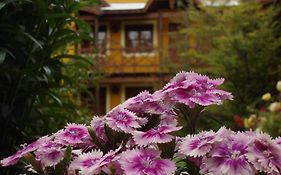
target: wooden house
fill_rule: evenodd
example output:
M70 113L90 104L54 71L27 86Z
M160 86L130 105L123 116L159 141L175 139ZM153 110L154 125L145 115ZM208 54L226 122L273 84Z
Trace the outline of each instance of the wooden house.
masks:
M176 0L103 0L99 7L88 7L81 10L79 17L91 24L95 40L94 45L88 41L82 42L79 47L80 54L84 54L91 56L95 59L95 67L102 77L99 81L99 88L92 88L92 91L95 95L97 100L93 105L97 113L103 114L122 102L126 99L135 95L144 90L152 91L163 85L169 78L169 71L163 66L163 62L167 63L167 53L174 53L169 47L173 41L168 33L177 29L177 25L174 19L180 16ZM172 62L175 62L174 57L170 57Z

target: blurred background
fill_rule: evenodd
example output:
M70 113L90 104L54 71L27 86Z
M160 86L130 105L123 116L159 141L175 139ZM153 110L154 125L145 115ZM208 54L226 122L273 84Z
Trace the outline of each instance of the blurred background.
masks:
M145 90L152 93L163 86L179 71L193 71L207 75L213 78L225 77L224 89L233 93L234 101L226 102L223 106L207 107L204 120L199 127L203 129L218 129L222 124L235 130L245 130L249 129L265 131L276 137L281 135L281 105L280 101L281 79L281 0L275 0L90 0L77 1L73 0L36 0L32 1L24 0L5 0L0 2L0 130L0 159L13 153L18 149L20 144L29 143L39 137L56 131L68 123L88 123L93 116L105 114L117 105ZM21 171L23 164L9 168L0 168L0 174L17 174Z

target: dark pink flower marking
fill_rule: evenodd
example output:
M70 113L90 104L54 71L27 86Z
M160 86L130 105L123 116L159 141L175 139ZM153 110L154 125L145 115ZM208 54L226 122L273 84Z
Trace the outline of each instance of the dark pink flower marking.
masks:
M208 132L207 131L203 132L198 133L200 134L194 135L189 135L182 139L182 141L180 144L179 148L179 152L187 156L196 157L200 157L205 155L211 150L212 146L212 145L216 140L216 133L215 133L212 131Z
M134 132L133 136L134 140L138 145L142 146L146 146L152 143L164 143L172 141L172 140L174 137L175 136L171 135L172 132L180 130L183 127L178 127L170 125L162 125L164 126L159 126L155 128L153 128L145 132L137 131Z
M82 143L84 138L86 138L89 134L86 126L81 124L68 124L65 128L64 130L61 130L55 134L56 138L56 140L62 144L75 144Z
M105 116L106 124L113 129L113 130L122 132L129 133L133 132L136 128L139 128L147 122L147 119L145 118L140 118L134 113L126 109L119 105L113 109Z
M129 150L121 154L119 162L121 166L125 173L125 174L146 175L170 175L175 173L176 167L174 162L168 159L161 159L160 156L161 152L158 151L153 149L137 149L133 150Z

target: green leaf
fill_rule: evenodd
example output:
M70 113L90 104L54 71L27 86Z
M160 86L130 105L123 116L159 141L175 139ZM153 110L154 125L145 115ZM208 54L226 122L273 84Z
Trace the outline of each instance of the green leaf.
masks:
M92 127L88 127L88 131L93 141L100 150L105 151L103 146L99 141Z
M68 5L67 10L70 12L75 12L79 10L82 6L80 3L74 1L74 2Z
M64 173L65 171L65 165L63 161L61 161L61 162L57 164L54 168L54 175L62 175L66 173Z
M39 12L44 13L46 12L48 6L46 2L47 1L41 0L33 0L34 4L35 2L36 7Z
M14 59L16 58L14 54L12 52L5 48L1 47L0 46L0 50L2 50L2 51L7 53L9 55Z
M39 41L36 40L33 36L28 33L23 31L15 26L14 26L7 24L1 24L0 27L0 31L2 31L4 33L8 33L22 35L33 41L40 49L44 49L43 48Z
M66 13L50 13L52 14L48 14L47 17L47 18L52 19L63 18L67 18L69 15Z
M45 175L44 171L40 165L40 164L31 153L26 153L28 154L25 154L24 158L30 163L36 172L40 175Z
M80 32L81 31L83 33L88 33L92 32L92 30L90 24L80 19L73 17L71 18L74 23L75 21L75 23L77 26Z
M72 150L70 146L68 146L65 151L63 160L56 165L54 169L54 174L57 175L61 175L65 174L66 168L66 164L67 166L70 162L72 157Z
M75 60L73 61L77 60L80 60L89 64L89 65L93 65L93 63L91 62L86 58L82 56L78 55L63 54L59 54L61 55L58 55L52 58L57 59L69 58Z
M65 151L63 162L66 164L69 164L71 160L72 154L72 148L69 146L68 146Z
M50 76L52 72L50 68L47 66L43 66L43 68L47 76Z
M36 40L33 36L28 33L24 32L20 32L31 40L41 49L43 49L43 48L39 41Z
M0 64L1 64L5 61L6 53L4 52L0 52Z
M0 10L8 4L14 2L18 0L7 0L3 2L0 2Z
M60 97L58 97L54 94L50 92L47 94L56 102L61 106L63 106L63 105L60 99L58 98Z
M50 36L50 39L54 39L53 40L62 38L68 35L76 35L76 32L72 30L68 29L63 29L59 30Z
M79 37L77 34L71 34L73 35L69 35L58 40L53 43L49 43L52 45L49 48L49 52L53 53L53 52L57 51L63 47L66 47L68 43L69 45L70 43L73 44L73 43L81 41L80 35Z
M166 158L172 158L174 154L175 146L176 146L175 139L173 139L173 140L167 143L165 143L157 144L159 148L161 151L161 157Z

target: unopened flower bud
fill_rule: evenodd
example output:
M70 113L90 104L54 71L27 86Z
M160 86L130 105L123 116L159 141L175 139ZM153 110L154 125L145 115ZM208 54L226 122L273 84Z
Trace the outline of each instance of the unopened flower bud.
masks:
M266 93L262 96L262 100L267 101L271 99L271 94L270 93Z

